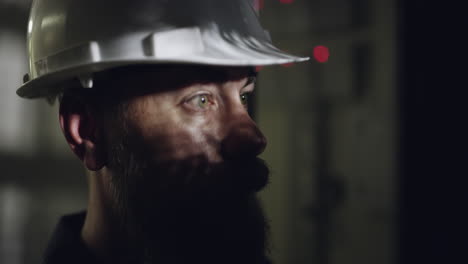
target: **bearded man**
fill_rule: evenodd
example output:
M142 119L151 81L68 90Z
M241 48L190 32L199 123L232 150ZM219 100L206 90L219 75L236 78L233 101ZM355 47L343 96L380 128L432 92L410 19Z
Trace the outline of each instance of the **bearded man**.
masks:
M268 183L268 168L258 156L266 148L266 139L248 114L249 96L254 90L256 77L255 66L287 63L306 60L282 52L275 48L257 20L257 16L249 1L239 0L172 0L110 1L35 0L33 4L29 26L28 44L30 59L30 71L18 93L22 97L32 98L45 97L51 101L58 97L60 124L65 138L74 154L81 160L88 173L89 199L87 212L62 217L45 255L45 264L66 263L232 263L259 264L268 263L268 225L256 196Z

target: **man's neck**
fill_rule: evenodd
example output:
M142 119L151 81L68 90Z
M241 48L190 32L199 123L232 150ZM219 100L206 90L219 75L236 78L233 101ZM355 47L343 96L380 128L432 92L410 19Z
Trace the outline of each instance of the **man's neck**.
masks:
M114 261L117 256L115 249L119 243L118 233L115 225L115 221L112 221L112 217L110 205L110 194L106 180L105 168L101 172L90 172L88 176L89 188L89 196L87 213L83 227L81 231L81 237L86 246L100 259L110 263L119 263Z

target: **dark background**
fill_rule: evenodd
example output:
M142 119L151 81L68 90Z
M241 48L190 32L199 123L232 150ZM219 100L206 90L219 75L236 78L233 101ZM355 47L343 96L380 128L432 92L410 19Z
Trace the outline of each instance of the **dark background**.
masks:
M468 258L466 253L468 249L467 214L468 197L466 188L468 184L466 167L468 154L466 136L467 93L466 70L466 46L465 35L467 20L462 3L455 1L400 1L399 30L400 65L399 72L399 88L401 135L399 158L400 162L399 185L400 189L399 202L400 263L466 263Z

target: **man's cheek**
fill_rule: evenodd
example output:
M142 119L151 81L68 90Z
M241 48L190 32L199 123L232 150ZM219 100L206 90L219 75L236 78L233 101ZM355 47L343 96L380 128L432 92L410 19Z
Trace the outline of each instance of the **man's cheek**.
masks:
M146 136L141 143L141 148L139 148L145 152L143 154L148 158L152 157L156 162L177 161L183 161L203 156L207 159L212 148L207 141L204 136L200 131L183 131L174 129L164 131L164 133L155 133L150 136Z
M136 145L140 145L139 152L144 151L144 155L148 158L151 157L155 160L161 162L173 160L180 160L203 157L211 161L219 161L219 156L217 152L218 147L219 137L216 133L219 131L219 123L213 113L199 114L189 114L184 112L182 108L166 109L162 105L158 115L142 115L132 120L130 130ZM140 109L139 113L147 113L148 111Z

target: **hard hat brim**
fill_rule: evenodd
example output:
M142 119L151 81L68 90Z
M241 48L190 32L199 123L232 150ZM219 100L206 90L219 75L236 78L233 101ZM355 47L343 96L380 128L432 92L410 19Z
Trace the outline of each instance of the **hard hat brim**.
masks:
M207 56L207 54L203 54L186 56L191 59L152 59L103 61L99 62L91 61L62 69L51 71L26 82L17 90L17 95L24 98L33 98L46 97L58 93L63 88L60 84L68 80L87 74L124 66L147 64L147 65L156 64L188 64L214 66L262 66L277 65L307 61L310 57L297 57L278 50L274 47L268 51L263 50L260 55L258 51L254 51L242 58L230 58L226 56L222 57Z

